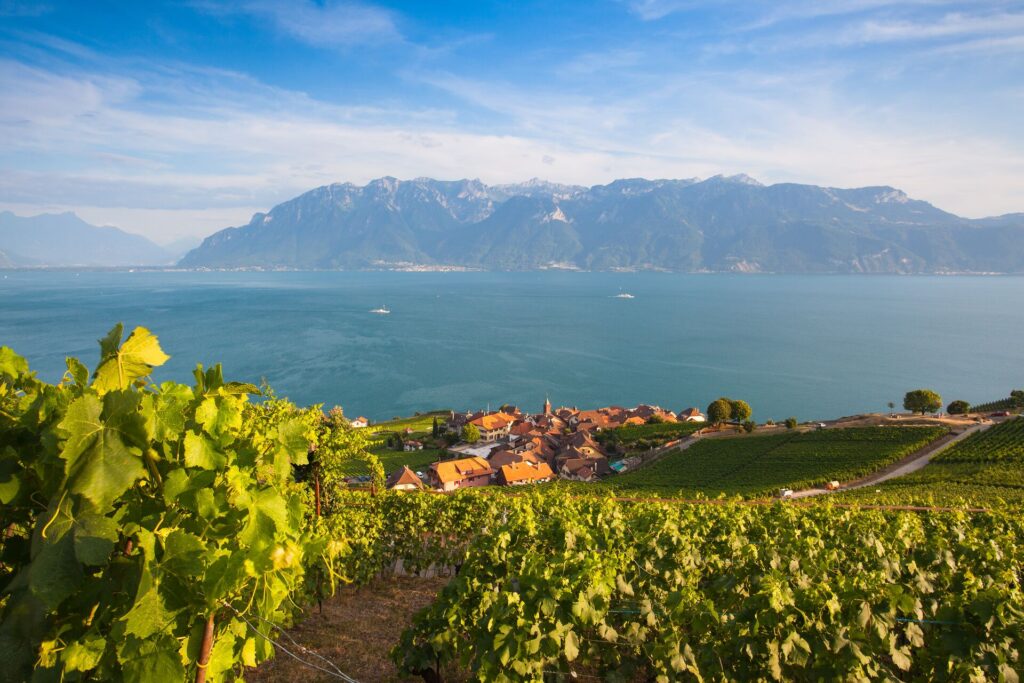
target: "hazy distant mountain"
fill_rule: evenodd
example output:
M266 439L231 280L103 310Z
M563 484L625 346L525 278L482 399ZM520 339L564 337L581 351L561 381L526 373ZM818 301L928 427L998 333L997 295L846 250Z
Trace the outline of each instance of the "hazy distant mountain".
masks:
M170 261L175 262L179 260L189 252L199 246L203 242L203 237L193 236L187 236L172 241L172 242L162 245L162 249L167 253Z
M550 183L537 179L515 185L487 186L477 180L439 181L423 178L407 181L384 177L361 187L346 183L320 187L255 216L248 225L218 231L180 261L186 267L382 268L408 264L469 266L487 269L525 270L555 267L590 269L656 269L684 271L924 273L928 272L1024 272L1024 213L979 220L960 218L890 187L842 189L793 184L763 185L746 175L706 179L670 180L626 179L588 188Z
M11 268L17 266L17 262L1 250L0 253L0 269L7 268Z
M128 233L114 227L99 227L88 224L73 213L46 214L30 217L20 217L8 211L0 212L0 249L7 253L15 265L86 266L160 265L173 263L173 258L164 250L144 237Z

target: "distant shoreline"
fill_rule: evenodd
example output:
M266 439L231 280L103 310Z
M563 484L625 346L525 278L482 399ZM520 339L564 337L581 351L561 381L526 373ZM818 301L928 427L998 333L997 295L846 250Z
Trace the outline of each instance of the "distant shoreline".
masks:
M950 271L893 272L811 271L762 271L726 270L671 270L659 268L628 268L595 270L556 267L515 270L491 270L473 267L448 265L443 266L417 265L406 267L382 268L332 269L270 267L205 268L184 268L173 266L132 265L114 266L37 265L31 266L0 267L0 273L13 272L97 272L230 273L438 273L568 273L638 274L651 273L673 275L802 276L862 276L866 277L887 276L910 277L922 276L929 277L1019 277L1024 276L1024 272Z

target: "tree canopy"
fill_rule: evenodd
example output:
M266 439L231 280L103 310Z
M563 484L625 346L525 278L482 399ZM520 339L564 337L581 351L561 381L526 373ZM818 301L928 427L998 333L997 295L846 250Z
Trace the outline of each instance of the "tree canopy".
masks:
M708 420L714 423L719 424L728 421L732 415L732 404L728 398L720 398L708 405L707 412Z
M968 413L970 410L970 405L967 401L959 400L953 400L947 407L947 412L951 415L960 415Z
M921 414L938 412L942 406L942 400L940 395L932 390L928 389L916 389L906 393L903 404L905 409Z
M475 443L479 441L480 437L479 429L474 424L466 424L461 431L461 436L462 440L468 443Z

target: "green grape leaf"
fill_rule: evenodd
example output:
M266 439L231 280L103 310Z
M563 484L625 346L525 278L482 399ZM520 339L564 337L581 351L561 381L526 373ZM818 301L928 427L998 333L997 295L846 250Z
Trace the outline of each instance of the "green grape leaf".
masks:
M305 436L307 428L300 418L294 418L278 425L278 438L282 448L289 458L291 463L295 465L304 465L308 464L309 439Z
M113 331L101 343L102 359L94 375L92 386L101 394L118 389L126 389L137 379L149 375L154 367L164 364L170 357L163 352L156 337L143 327L137 327L119 348L113 348L114 340ZM115 338L120 339L120 330L115 328L118 332Z
M125 437L134 433L138 438L140 429L144 437L144 425L139 424L143 419L138 412L131 413L131 401L138 402L138 396L132 392L107 395L102 405L98 396L86 394L74 400L69 406L64 419L59 426L67 440L61 456L65 461L69 492L81 495L92 502L101 512L145 474L138 448L133 450L125 442ZM105 420L100 417L108 406L111 413Z
M193 576L200 575L204 568L202 557L207 549L202 540L196 536L180 529L176 529L169 534L164 542L164 551L162 564L165 568L182 576Z
M83 572L75 553L73 538L72 534L64 533L56 542L44 542L29 567L29 587L31 592L51 609L55 608L65 599L76 592L79 588L83 579Z
M62 660L67 671L90 671L99 665L106 647L107 639L96 636L92 636L69 643L62 654Z
M132 608L122 619L125 624L125 632L143 639L147 639L163 630L174 617L174 613L166 609L157 584L151 584L148 589L137 598Z
M98 566L106 564L119 537L116 523L110 518L86 512L75 520L74 531L74 545L76 557L82 564L94 566Z
M0 379L5 378L9 380L13 380L26 374L29 372L29 366L27 360L16 353L10 348L6 346L0 346Z
M200 468L208 470L214 470L222 468L226 462L226 456L216 448L215 444L206 435L198 435L190 431L185 434L184 445L184 458L186 466Z
M123 680L127 683L165 683L185 681L185 671L179 652L178 641L169 635L160 635L154 638L142 640L132 637L128 638L121 648L119 659L122 665Z
M78 387L84 387L88 385L89 371L87 367L80 361L76 358L68 356L65 360L67 368L67 373Z
M579 653L579 644L577 636L572 630L565 634L564 645L564 652L567 660L571 662L575 660Z
M242 413L239 400L233 397L223 397L219 398L207 397L200 404L196 410L195 419L208 434L215 436L235 431L242 427Z
M15 500L22 488L22 479L19 471L21 467L15 456L11 457L6 452L0 460L0 503L7 505ZM7 450L13 455L12 450Z

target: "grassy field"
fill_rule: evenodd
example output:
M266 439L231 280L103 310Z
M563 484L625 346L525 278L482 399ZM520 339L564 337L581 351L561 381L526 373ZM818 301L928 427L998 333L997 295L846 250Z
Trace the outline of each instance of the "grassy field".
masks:
M1016 418L973 435L941 454L920 471L868 488L838 494L837 500L875 504L949 505L970 504L984 507L999 506L1003 503L1024 503L1024 418Z
M428 413L424 413L420 415L395 419L372 424L366 428L370 433L385 432L404 433L405 429L410 428L416 433L422 434L431 432L434 418L437 417L439 422L443 423L449 415L450 411L435 411Z
M619 493L690 497L700 495L714 497L720 494L756 497L775 494L780 487L803 488L823 484L832 479L846 481L867 475L912 453L945 433L943 428L874 427L870 428L836 429L802 433L788 432L776 435L707 439L683 451L674 452L649 466L621 475L611 477L596 485Z

